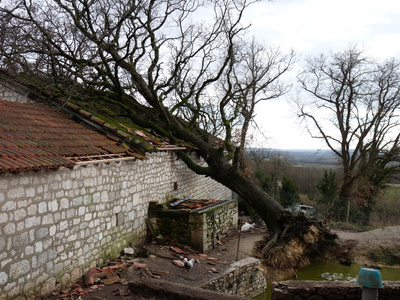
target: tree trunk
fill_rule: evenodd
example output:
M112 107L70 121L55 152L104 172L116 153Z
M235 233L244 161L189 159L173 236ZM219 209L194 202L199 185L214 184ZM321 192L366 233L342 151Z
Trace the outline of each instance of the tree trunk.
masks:
M280 234L286 225L284 218L285 209L274 199L265 192L260 186L255 183L242 172L238 166L233 166L222 150L218 149L214 146L199 139L188 131L175 122L174 130L174 134L187 141L193 141L193 144L197 145L199 154L206 162L209 168L201 168L196 164L183 152L178 152L178 156L185 162L190 169L197 173L209 176L216 180L236 193L252 206L266 225L270 233L275 234ZM177 120L171 117L171 124Z
M266 225L270 233L275 234L281 234L287 222L284 219L284 213L286 210L274 199L248 178L238 172L234 172L228 176L214 176L217 180L235 192L252 206Z
M349 221L350 214L351 196L351 190L355 179L349 176L346 176L343 181L343 184L339 194L339 198L341 202L341 203L345 209L344 215L344 219L348 225Z

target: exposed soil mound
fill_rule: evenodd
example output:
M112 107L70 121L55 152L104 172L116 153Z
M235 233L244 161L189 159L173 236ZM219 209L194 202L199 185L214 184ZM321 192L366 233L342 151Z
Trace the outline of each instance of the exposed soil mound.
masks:
M339 256L337 252L329 255L335 256L337 260L342 259L347 259L355 263L363 265L365 264L370 265L383 266L400 267L400 226L392 226L365 232L335 231L339 238L338 242L341 251Z

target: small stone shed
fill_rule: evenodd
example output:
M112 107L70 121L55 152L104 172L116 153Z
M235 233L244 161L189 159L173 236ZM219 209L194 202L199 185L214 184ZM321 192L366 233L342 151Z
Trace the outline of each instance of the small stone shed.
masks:
M211 248L214 248L221 239L229 234L233 228L237 228L238 220L238 208L236 200L226 200L216 201L212 199L189 199L186 201L192 201L195 203L205 203L205 206L178 209L178 207L165 206L161 209L154 205L150 205L149 210L149 220L157 233L164 237L168 237L177 241L185 245L188 245L201 252ZM184 200L178 200L176 203Z
M120 131L73 105L64 106L67 115L41 104L31 103L28 90L19 83L0 85L0 142L0 299L10 299L20 296L45 295L80 278L84 272L110 257L116 257L125 246L143 243L147 230L146 224L149 201L156 201L162 203L173 197L192 196L196 198L231 199L231 191L212 179L194 174L176 155L174 149L182 149L183 145L170 145L166 142L159 142L147 131L136 131L136 135L153 147L154 151L144 153L128 142L128 134Z

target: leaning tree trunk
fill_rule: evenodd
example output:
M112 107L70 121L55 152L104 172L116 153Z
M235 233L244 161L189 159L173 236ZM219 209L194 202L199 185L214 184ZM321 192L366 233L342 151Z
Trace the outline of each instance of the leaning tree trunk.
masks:
M238 194L252 206L264 221L270 234L269 238L259 245L258 255L266 267L263 274L269 279L273 280L293 276L298 269L310 263L313 258L324 255L324 253L328 248L336 246L335 241L336 235L329 232L322 222L315 219L309 219L303 215L295 216L290 212L286 210L275 200L266 193L256 184L243 174L236 170L232 170L230 163L221 161L214 157L214 160L207 159L208 164L213 164L217 163L219 172L214 174L214 178Z
M337 245L334 242L336 235L332 234L322 223L322 221L314 220L308 218L303 215L295 216L291 213L283 208L282 206L248 178L238 172L224 173L223 168L220 168L219 176L216 174L216 179L237 193L251 205L265 222L268 228L270 235L268 239L258 245L260 250L256 252L265 267L264 274L268 280L275 280L293 276L298 269L309 264L311 260L319 256L323 256L326 250Z
M287 211L274 199L270 196L257 185L249 179L239 173L235 174L230 174L229 178L226 177L218 179L219 181L239 195L243 199L253 208L265 223L270 233L277 236L280 236L288 222L287 217L292 215Z
M270 196L258 185L245 175L241 173L238 168L233 168L231 164L217 155L212 155L206 160L208 164L213 166L211 170L218 170L218 172L213 172L212 177L236 193L250 205L258 214L265 223L270 233L280 235L284 229L287 223L285 219L286 213L287 211L274 199Z
M335 237L318 221L309 219L303 216L295 216L290 212L286 210L274 199L264 191L247 176L241 172L240 168L233 166L227 155L221 148L217 149L211 145L203 141L197 139L189 131L177 126L176 129L180 134L181 138L187 141L193 140L193 144L199 147L197 150L199 154L207 163L208 167L202 167L196 164L187 156L185 152L178 152L178 154L193 171L199 174L210 176L236 193L252 206L266 224L271 238L260 247L259 256L268 270L273 270L277 268L289 270L285 274L289 274L300 267L306 264L314 257L319 254L323 253L327 246L331 245Z

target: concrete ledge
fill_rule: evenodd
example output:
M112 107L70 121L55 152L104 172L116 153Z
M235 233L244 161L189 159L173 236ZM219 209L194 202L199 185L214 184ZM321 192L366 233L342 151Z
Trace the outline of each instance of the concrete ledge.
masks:
M172 282L155 279L140 279L140 280L129 282L128 286L131 292L149 296L156 297L153 299L163 299L196 300L244 300L248 298L246 298L230 295L215 292L199 288Z

